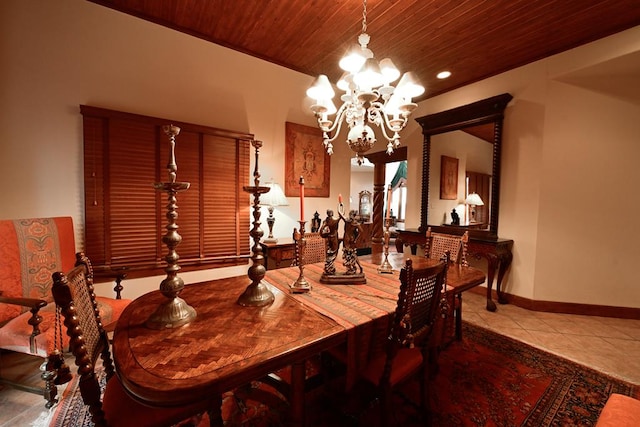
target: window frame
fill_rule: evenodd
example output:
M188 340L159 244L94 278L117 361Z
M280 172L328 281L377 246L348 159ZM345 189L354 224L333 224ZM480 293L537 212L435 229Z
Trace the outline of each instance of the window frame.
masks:
M128 277L144 277L163 274L168 250L161 237L167 233L167 193L154 189L153 183L168 181L169 137L162 131L163 125L174 124L182 129L175 139L177 181L190 181L190 189L176 194L178 216L175 221L183 241L175 249L180 258L177 264L185 271L225 267L247 264L250 254L250 195L243 191L243 182L250 174L250 142L254 139L252 134L224 130L206 126L88 106L80 105L83 122L84 172L84 200L85 214L84 243L85 251L97 271L126 269Z

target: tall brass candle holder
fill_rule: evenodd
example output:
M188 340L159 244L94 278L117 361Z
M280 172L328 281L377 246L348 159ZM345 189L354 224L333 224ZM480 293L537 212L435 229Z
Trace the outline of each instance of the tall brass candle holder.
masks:
M178 216L177 211L177 201L176 194L189 188L190 182L176 182L177 165L175 159L175 137L180 133L180 128L173 125L163 126L163 130L170 138L170 153L168 167L169 182L163 182L153 183L156 190L166 191L168 200L166 217L168 221L166 228L167 232L161 239L169 251L165 258L168 266L164 269L168 276L160 283L160 291L168 300L159 305L146 322L146 326L153 329L175 328L189 323L196 318L196 311L178 296L184 288L184 282L177 274L180 269L178 263L179 257L175 249L183 238L178 234L176 220Z
M306 244L305 233L305 227L306 221L300 220L300 232L294 229L293 238L295 242L296 260L299 270L299 275L295 282L289 286L292 293L303 293L311 291L311 286L304 276L305 256L304 258Z
M391 220L390 218L385 218L385 227L383 239L384 239L384 259L382 263L378 268L378 273L393 273L393 267L388 260L389 249L390 233L389 229Z
M247 287L242 295L238 298L237 303L243 306L264 306L272 303L275 299L274 295L262 281L266 272L262 247L259 242L264 233L260 227L261 224L260 219L261 214L260 209L260 195L270 191L270 187L266 186L260 186L260 176L258 165L259 150L262 145L262 141L253 140L251 143L255 150L254 186L243 186L243 191L253 194L254 198L253 209L253 227L249 234L253 238L252 255L252 264L248 270L248 277L253 281Z

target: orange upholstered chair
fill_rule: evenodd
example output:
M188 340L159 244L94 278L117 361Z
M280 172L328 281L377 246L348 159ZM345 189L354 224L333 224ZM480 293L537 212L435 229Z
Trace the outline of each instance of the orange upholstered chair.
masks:
M635 427L640 426L640 400L621 394L613 393L608 399L596 423L596 427Z
M56 348L61 351L68 347L68 339L63 336L63 348L54 342L55 328L55 319L51 293L52 273L59 270L67 271L72 269L76 261L76 251L73 222L71 217L52 217L9 220L0 220L0 350L18 352L42 358L42 377L45 382L45 388L27 387L30 391L44 393L48 408L56 402L55 374L47 364L47 356ZM98 298L102 317L105 322L111 322L116 320L130 301L121 299ZM3 382L11 383L11 379L3 378Z

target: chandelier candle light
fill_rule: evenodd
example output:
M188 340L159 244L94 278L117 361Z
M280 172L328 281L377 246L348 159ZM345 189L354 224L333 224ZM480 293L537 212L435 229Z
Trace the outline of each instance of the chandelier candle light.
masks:
M376 141L375 133L368 123L378 126L387 141L387 153L391 154L400 144L400 131L406 126L408 118L417 105L412 102L412 98L422 95L425 90L411 71L404 73L395 87L391 84L400 78L400 72L388 57L378 62L374 57L373 53L367 46L371 37L367 34L367 2L363 0L362 31L358 38L358 44L339 61L340 68L345 71L336 86L345 93L340 97L342 104L338 110L332 100L335 95L333 88L327 76L323 74L319 75L306 93L316 101L311 108L323 133L323 141L328 155L333 154L333 142L340 133L342 122L346 121L349 127L347 142L356 155L357 162L360 166L364 161L363 153L371 149Z

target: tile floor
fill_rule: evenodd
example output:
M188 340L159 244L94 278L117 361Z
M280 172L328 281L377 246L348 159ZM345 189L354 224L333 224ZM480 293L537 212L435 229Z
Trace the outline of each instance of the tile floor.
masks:
M498 305L498 310L493 313L485 311L485 299L483 295L468 292L463 295L463 319L567 358L618 378L640 385L640 320L619 319L602 317L535 312L510 305ZM0 427L9 426L46 426L41 417L46 413L41 396L0 386Z
M640 320L580 315L572 315L531 311L512 305L499 305L496 312L488 312L485 308L485 296L466 291L463 295L463 320L489 329L574 361L623 380L640 385Z

